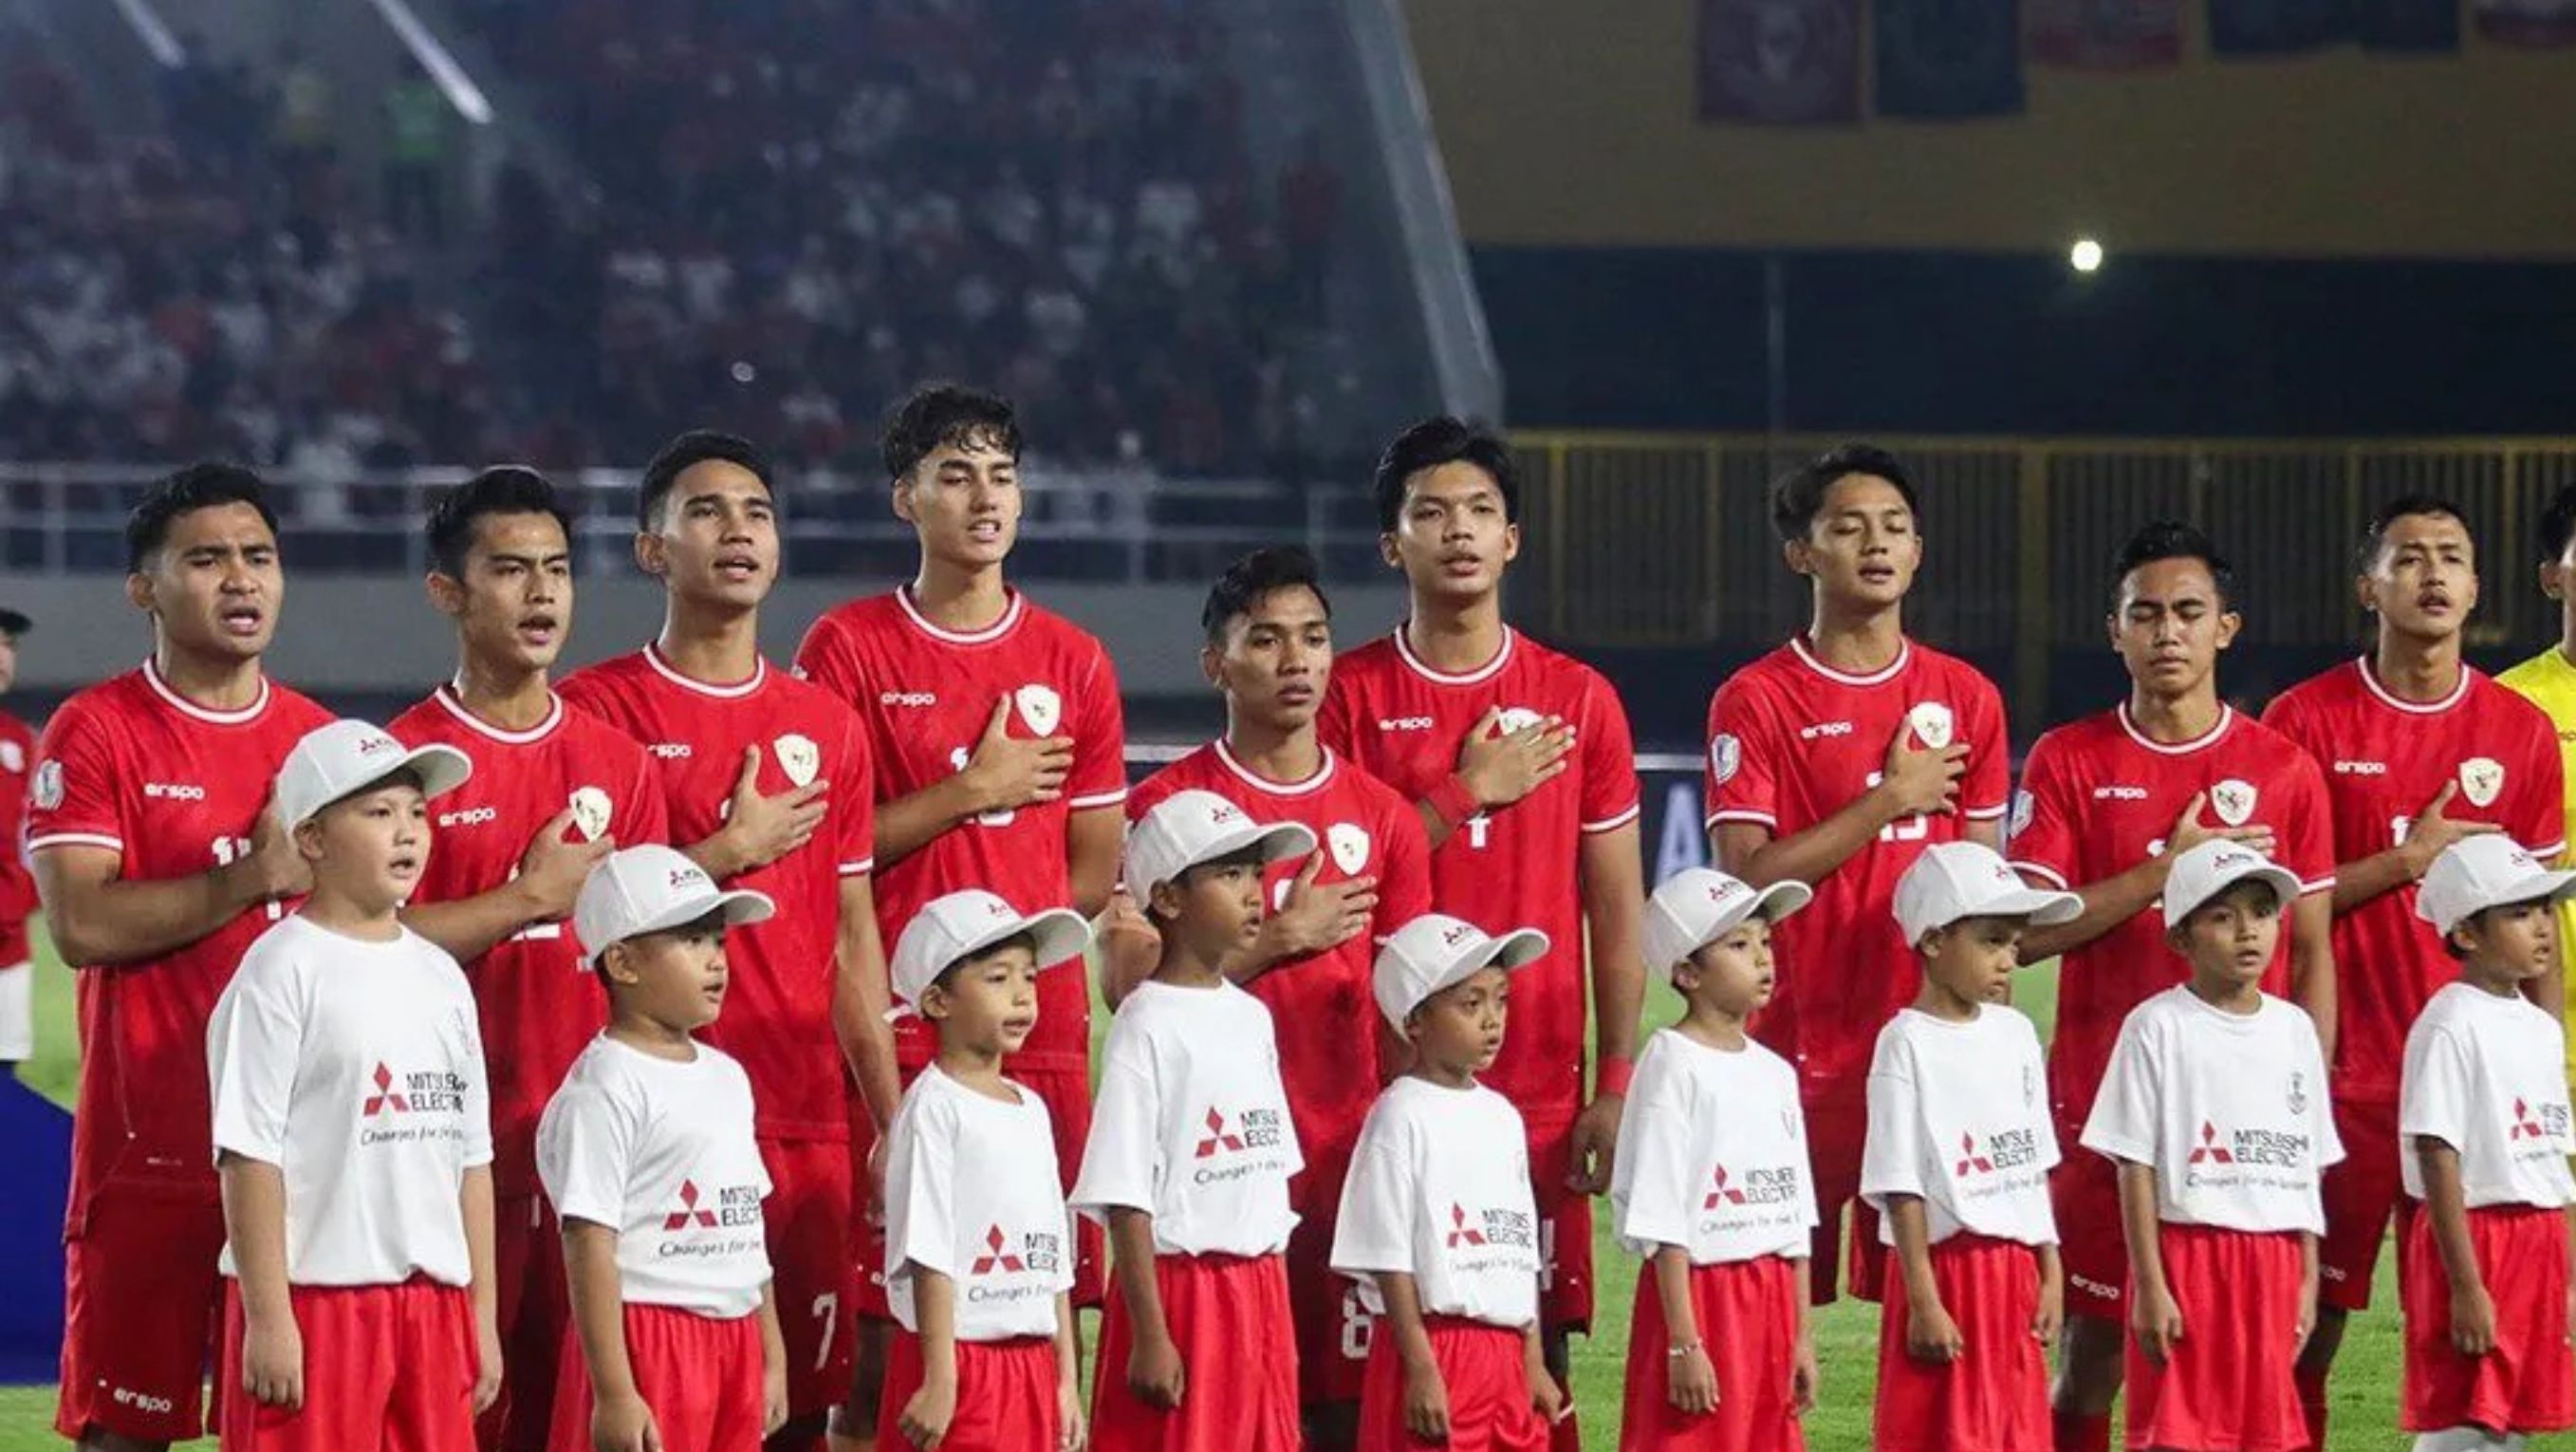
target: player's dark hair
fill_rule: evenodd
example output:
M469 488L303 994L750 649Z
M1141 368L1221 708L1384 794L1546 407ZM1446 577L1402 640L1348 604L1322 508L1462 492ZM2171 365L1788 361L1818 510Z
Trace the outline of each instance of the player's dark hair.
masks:
M1453 462L1472 464L1489 476L1502 497L1507 522L1517 523L1522 485L1513 454L1503 439L1453 415L1429 417L1407 428L1388 444L1375 466L1372 488L1382 533L1396 530L1408 481L1417 473Z
M1016 462L1022 453L1022 438L1012 403L997 394L945 382L921 385L887 411L881 432L879 451L890 483L906 479L925 458L941 447L963 448L984 445L1005 453Z
M2537 541L2541 548L2541 563L2555 563L2563 558L2571 539L2576 539L2576 481L2561 487L2552 497L2541 516Z
M1900 494L1909 510L1920 515L1920 503L1916 484L1909 470L1894 454L1872 445L1853 443L1838 446L1782 474L1773 485L1770 514L1776 531L1783 542L1804 539L1822 508L1829 488L1845 476L1864 475L1884 479Z
M680 475L698 464L714 461L732 463L757 477L766 489L776 492L769 459L755 444L740 436L719 431L699 429L683 432L661 448L646 466L639 481L636 518L639 531L650 533L659 528L662 507Z
M212 461L189 464L161 478L128 514L124 531L129 574L142 571L146 559L165 543L174 521L202 509L238 503L253 507L274 536L278 529L277 516L265 497L265 485L259 476L246 467Z
M1176 889L1188 886L1196 874L1219 869L1240 866L1261 867L1265 861L1262 844L1256 843L1233 852L1191 864L1169 881ZM1158 924L1164 921L1176 921L1175 917L1160 912L1154 904L1152 885L1144 885L1140 906L1145 916ZM1131 890L1138 885L1130 883Z
M2203 564L2213 580L2221 609L2233 608L2236 582L2231 564L2202 529L2182 521L2160 520L2144 525L2125 542L2114 561L2111 590L2113 610L2118 610L2121 585L2131 573L2146 565L2172 559L2195 559Z
M952 989L953 979L961 970L1015 948L1035 953L1037 942L1034 931L1023 931L962 956L945 966L925 988Z
M460 581L475 538L475 522L483 517L542 513L553 517L570 543L574 529L572 509L539 471L522 465L497 465L481 470L466 481L442 492L430 512L425 532L431 559L437 571Z
M1228 626L1236 616L1248 613L1257 603L1275 592L1302 587L1313 592L1329 620L1333 607L1319 580L1316 562L1304 547L1292 545L1257 549L1230 563L1213 584L1203 606L1202 623L1208 645L1222 646Z
M2399 519L2417 516L2448 517L2468 527L2467 516L2456 502L2446 497L2428 494L2408 494L2392 499L2375 512L2355 553L2356 573L2370 574L2377 566L2387 532Z

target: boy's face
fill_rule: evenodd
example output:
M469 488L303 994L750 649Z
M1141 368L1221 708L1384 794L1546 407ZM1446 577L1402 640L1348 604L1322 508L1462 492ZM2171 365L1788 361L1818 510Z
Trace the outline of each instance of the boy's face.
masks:
M1921 563L1922 547L1912 508L1892 483L1875 475L1847 474L1828 486L1805 537L1785 546L1790 568L1813 579L1827 598L1872 607L1892 607L1903 600Z
M1729 1016L1744 1017L1769 1002L1775 987L1775 966L1771 947L1772 931L1768 922L1756 916L1706 944L1677 966L1674 983L1688 1000Z
M2516 983L2538 978L2557 965L2559 957L2557 913L2553 904L2546 900L2498 905L2478 912L2454 927L2453 944L2480 962L2505 971Z
M410 899L428 860L431 836L425 797L417 785L396 781L362 792L330 805L296 829L297 847L312 866L315 878L371 912L388 910Z
M2182 557L2148 562L2127 573L2121 584L2118 608L2110 622L2111 640L2134 683L2158 697L2173 700L2197 689L2212 675L2218 653L2229 647L2242 621L2223 604L2215 581L2204 560Z
M1277 731L1299 731L1314 722L1330 678L1333 650L1329 619L1322 601L1313 590L1302 585L1270 591L1226 624L1223 648L1206 648L1202 662L1207 678L1225 694L1231 714Z
M276 537L252 505L234 502L192 510L171 520L163 544L143 561L143 569L127 577L130 602L155 617L165 638L194 655L248 659L262 655L273 639L285 586Z
M896 516L914 526L925 556L971 569L1001 565L1013 546L1023 507L1017 460L991 440L971 438L936 447L893 487L893 505Z
M466 658L531 673L552 667L568 635L574 591L568 541L562 526L548 513L485 514L474 521L475 536L465 555L462 580L433 571L429 587L434 605L457 621Z
M1508 1009L1509 975L1504 969L1488 967L1430 996L1410 1015L1406 1032L1422 1062L1479 1074L1491 1067L1503 1043Z
M1925 975L1945 990L1969 1002L2001 1002L2009 990L2012 974L2019 965L2019 944L2026 925L2021 918L1988 916L1963 919L1928 933L1922 946Z
M1381 537L1381 554L1389 564L1402 569L1416 594L1462 600L1478 600L1498 590L1504 567L1519 554L1520 528L1509 521L1501 487L1482 468L1464 461L1451 461L1416 473L1407 480L1394 531Z
M1262 863L1253 855L1245 854L1188 868L1178 880L1155 884L1149 899L1163 932L1185 934L1192 948L1211 957L1248 947L1259 932L1264 916Z
M615 1001L666 1027L690 1033L717 1021L730 980L724 949L725 927L720 913L675 929L645 935L610 946L601 963L614 984Z
M705 460L681 472L662 503L658 529L636 537L637 562L646 573L662 578L668 590L682 599L743 610L756 609L777 579L781 545L770 491L755 473L729 461Z
M1040 969L1028 944L1009 944L955 965L923 995L922 1013L937 1025L942 1045L998 1054L1017 1052L1032 1032L1038 1019L1037 977Z
M2192 964L2196 977L2214 978L2234 987L2259 982L2274 958L2280 931L2280 902L2270 886L2259 882L2237 883L2192 912L2173 934L2175 945Z
M2360 600L2389 628L2409 638L2439 641L2460 634L2476 605L2480 593L2473 540L2464 522L2447 514L2401 515L2384 530L2372 567L2359 581Z

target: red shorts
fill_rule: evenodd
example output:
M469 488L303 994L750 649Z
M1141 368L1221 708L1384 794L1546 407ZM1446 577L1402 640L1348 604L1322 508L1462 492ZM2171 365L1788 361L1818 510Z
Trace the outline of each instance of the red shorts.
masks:
M636 1386L650 1410L664 1452L759 1452L764 1430L764 1365L758 1314L719 1319L676 1308L629 1303L623 1307L624 1338ZM593 1394L577 1333L564 1337L556 1370L549 1452L592 1452Z
M1535 1205L1540 1221L1542 1269L1541 1324L1548 1329L1588 1333L1593 1315L1593 1227L1591 1198L1567 1188L1567 1178L1572 1165L1572 1125L1576 1107L1568 1106L1562 1117L1542 1111L1526 1120Z
M290 1287L290 1302L303 1348L303 1402L298 1409L260 1405L243 1390L245 1325L237 1286L227 1282L219 1384L227 1389L217 1413L223 1452L471 1452L475 1446L472 1405L477 1366L473 1315L468 1291L416 1277L402 1284L350 1287Z
M997 1342L958 1342L956 1410L946 1434L938 1444L942 1452L1050 1452L1059 1445L1061 1426L1057 1401L1058 1365L1052 1338L1027 1337ZM902 1452L912 1446L900 1430L900 1414L924 1382L920 1340L914 1333L898 1330L892 1341L875 1445L886 1452Z
M2302 1345L2298 1332L2302 1260L2300 1236L2167 1223L2160 1226L2159 1243L2166 1278L2181 1313L2184 1334L2163 1367L2146 1357L2133 1331L2129 1337L2126 1359L2127 1448L2189 1452L2298 1452L2310 1441L2292 1370Z
M487 1452L542 1452L548 1441L557 1359L571 1323L560 1224L542 1193L495 1198L497 1324L505 1371L499 1400L477 1422L477 1442Z
M2395 1208L2402 1197L2401 1151L2396 1102L2355 1101L2337 1097L2333 1102L2334 1121L2347 1156L2323 1173L2322 1196L2326 1232L2319 1246L2321 1303L2347 1312L2368 1307L2377 1260Z
M1522 1332L1458 1318L1428 1317L1426 1328L1444 1384L1449 1410L1449 1436L1444 1444L1414 1438L1406 1424L1404 1374L1391 1334L1374 1337L1366 1369L1356 1452L1408 1452L1412 1449L1445 1448L1450 1452L1548 1452L1552 1430L1532 1405Z
M94 1194L65 1239L66 1313L56 1431L74 1441L89 1427L143 1441L187 1441L203 1434L206 1367L216 1341L223 1292L217 1266L225 1235L219 1202L169 1199L118 1186Z
M763 1204L768 1253L787 1364L788 1402L791 1418L821 1412L841 1401L848 1393L852 1376L853 1313L842 1304L849 1291L850 1235L854 1219L848 1145L842 1140L761 1140L758 1147L774 1188Z
M1867 1129L1866 1102L1827 1103L1810 1096L1804 1106L1819 1220L1811 1241L1810 1275L1812 1304L1830 1304L1836 1299L1838 1274L1845 1238L1843 1210L1849 1207L1850 1294L1862 1300L1877 1300L1883 1280L1884 1252L1878 1241L1878 1215L1859 1196L1862 1158Z
M1302 1444L1296 1359L1284 1259L1280 1257L1158 1256L1154 1271L1164 1316L1186 1372L1181 1406L1170 1413L1154 1409L1130 1391L1125 1377L1133 1329L1123 1298L1113 1289L1104 1309L1091 1414L1091 1445L1098 1452L1191 1452L1219 1448L1253 1452L1298 1452Z
M1301 1403L1355 1403L1361 1394L1371 1323L1354 1281L1332 1270L1330 1258L1340 1195L1347 1176L1351 1141L1346 1137L1340 1143L1322 1142L1306 1149L1306 1170L1291 1182L1291 1203L1300 1218L1292 1233L1286 1256L1286 1271L1295 1332Z
M2401 1428L2422 1433L2466 1426L2519 1434L2564 1429L2576 1424L2576 1357L2568 1343L2569 1229L2564 1210L2502 1205L2468 1211L2468 1227L2477 1263L2496 1312L2495 1348L2474 1359L2456 1352L2450 1338L2450 1286L2433 1234L2433 1217L2419 1206L2407 1219L2407 1239L2398 1258L2405 1323L2405 1364Z
M2124 1324L2125 1292L2129 1269L2118 1190L2118 1164L2111 1158L2079 1147L2081 1127L2058 1126L2057 1134L2067 1153L2049 1177L2054 1218L2060 1237L2067 1313Z
M1620 1446L1621 1452L1798 1452L1806 1445L1795 1409L1792 1376L1799 1334L1800 1302L1807 1289L1792 1260L1771 1255L1747 1261L1693 1266L1689 1282L1698 1336L1714 1364L1720 1395L1715 1411L1700 1416L1675 1410L1669 1395L1671 1337L1650 1265L1640 1271L1631 1323Z
M2040 1276L2036 1253L2022 1243L1961 1232L1929 1249L1930 1268L1943 1306L1959 1329L1964 1354L1945 1366L1918 1361L1907 1351L1909 1304L1900 1258L1888 1254L1883 1295L1873 1447L1879 1452L2039 1452L2052 1446L2047 1347L2031 1335L2039 1304Z

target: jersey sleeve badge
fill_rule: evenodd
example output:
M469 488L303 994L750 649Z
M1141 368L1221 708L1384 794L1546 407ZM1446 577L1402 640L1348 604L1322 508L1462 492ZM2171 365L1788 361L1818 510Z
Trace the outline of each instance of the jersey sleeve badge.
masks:
M1711 772L1717 784L1724 785L1735 777L1740 769L1742 761L1741 743L1738 737L1729 733L1720 733L1711 740L1709 751Z

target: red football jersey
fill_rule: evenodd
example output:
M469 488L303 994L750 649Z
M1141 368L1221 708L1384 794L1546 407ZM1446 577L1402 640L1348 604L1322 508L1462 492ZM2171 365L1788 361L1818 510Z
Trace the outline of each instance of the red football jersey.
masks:
M839 702L761 661L751 679L720 686L685 677L649 643L643 650L594 665L559 683L560 695L642 743L663 788L670 842L684 848L709 838L722 824L748 747L761 750L756 790L771 796L820 779L830 783L826 821L807 845L724 885L762 891L777 905L773 919L729 930L725 943L731 985L721 1017L701 1036L741 1061L754 1086L759 1136L775 1140L841 1139L847 1134L842 1091L849 1078L831 1016L837 961L840 879L872 871L873 813L870 759L857 719Z
M387 726L406 747L438 742L464 751L474 764L466 783L432 804L435 842L413 902L436 903L473 897L509 882L540 828L569 806L575 813L575 841L611 837L622 847L668 840L662 787L637 743L613 727L556 699L546 720L524 731L505 730L472 714L449 687L443 686ZM495 1188L505 1196L537 1193L533 1140L542 1111L577 1057L607 1021L607 999L590 973L569 922L531 925L464 966L477 1002L490 1085Z
M1113 666L1098 639L1013 591L1003 617L986 630L963 634L935 626L899 591L838 606L815 621L797 652L797 672L854 708L865 723L877 768L878 802L909 796L964 768L998 701L1011 700L1007 731L1021 738L1067 735L1074 747L1063 796L1055 802L984 814L947 832L888 867L879 877L876 900L882 935L890 947L923 904L968 887L995 892L1023 913L1071 905L1066 823L1071 811L1116 807L1126 800L1123 707ZM1033 1070L1084 1072L1089 1066L1090 996L1087 971L1042 973L1038 1025L1013 1063ZM937 1044L925 1022L907 1015L896 1027L898 1057L907 1075L930 1061Z
M2008 851L2014 866L2067 890L2119 875L2162 851L2174 823L2196 793L2207 793L2199 820L2209 828L2263 826L2273 831L2275 860L2299 878L2304 894L2331 890L2336 863L2329 803L2321 771L2304 750L2260 723L2224 707L2218 724L2192 742L2155 742L2138 730L2122 706L2046 732L2035 744L2023 767L2022 789L2014 799ZM2049 1058L2052 1099L2063 1124L2081 1125L2088 1117L2122 1024L2140 1002L2189 978L2188 962L2168 946L2160 909L2150 907L2062 958L2056 1022ZM2280 949L2262 987L2277 998L2289 995L2289 937L2285 923Z
M1131 824L1178 791L1196 789L1218 793L1259 823L1296 822L1312 830L1326 858L1315 881L1325 887L1367 875L1378 879L1378 900L1368 933L1334 949L1264 972L1247 989L1272 1009L1285 1084L1297 1130L1313 1162L1325 1147L1340 1145L1346 1153L1378 1092L1368 1046L1376 1042L1379 1015L1372 990L1372 966L1378 942L1432 907L1428 843L1420 817L1410 802L1326 749L1322 768L1301 783L1278 783L1258 775L1235 758L1220 739L1171 764L1139 785L1127 805ZM1306 863L1299 859L1275 864L1266 872L1271 907L1275 912Z
M278 769L301 737L333 719L320 705L264 679L252 704L234 712L209 709L181 697L147 664L78 693L53 714L37 750L25 827L30 855L55 847L88 846L119 853L123 880L165 880L198 875L245 853ZM249 944L293 906L281 901L253 908L204 938L154 959L81 971L77 978L82 1055L68 1223L78 1228L93 1194L107 1184L145 1183L212 1202L218 1192L211 1143L212 1112L205 1035L217 1001Z
M2356 660L2293 687L2271 702L2263 721L2312 754L2322 768L2333 812L2336 862L2356 862L2401 844L2411 823L2448 782L2460 787L2444 810L2451 819L2493 823L2546 862L2564 851L2563 767L2554 728L2543 711L2464 664L2459 684L2445 700L2427 704L2406 702L2386 691L2366 660ZM2332 940L2338 973L2338 1023L2334 1089L2339 1096L2375 1102L2397 1100L2407 1032L2431 995L2458 973L2434 929L2415 914L2417 890L2411 883L2370 900L2334 919Z
M35 754L35 736L21 720L0 711L0 969L27 962L31 954L26 924L38 901L24 843L23 828L27 785Z
M1632 738L1625 710L1607 681L1590 667L1509 629L1494 659L1461 675L1437 672L1414 657L1401 630L1337 658L1318 727L1326 743L1413 802L1431 794L1453 774L1460 745L1489 708L1502 709L1501 729L1512 730L1552 714L1576 730L1570 768L1519 802L1463 824L1431 854L1431 907L1493 932L1533 926L1549 935L1550 952L1515 976L1510 1027L1489 1083L1511 1100L1536 1132L1568 1122L1583 1103L1588 999L1578 843L1583 835L1613 830L1637 819L1640 801Z
M1759 1038L1798 1066L1807 1094L1820 1102L1860 1102L1879 1029L1918 992L1920 971L1891 913L1898 879L1929 844L1961 839L1964 821L2003 819L2009 801L2010 765L2004 709L1994 684L1963 660L1908 640L1890 666L1861 676L1830 668L1815 657L1804 639L1796 639L1742 669L1716 690L1708 710L1707 823L1758 822L1780 839L1805 831L1844 809L1878 782L1891 741L1909 725L1923 747L1963 744L1970 749L1958 797L1960 813L1908 818L1891 824L1814 888L1813 904L1780 924L1774 938L1779 965L1778 989L1754 1027Z

